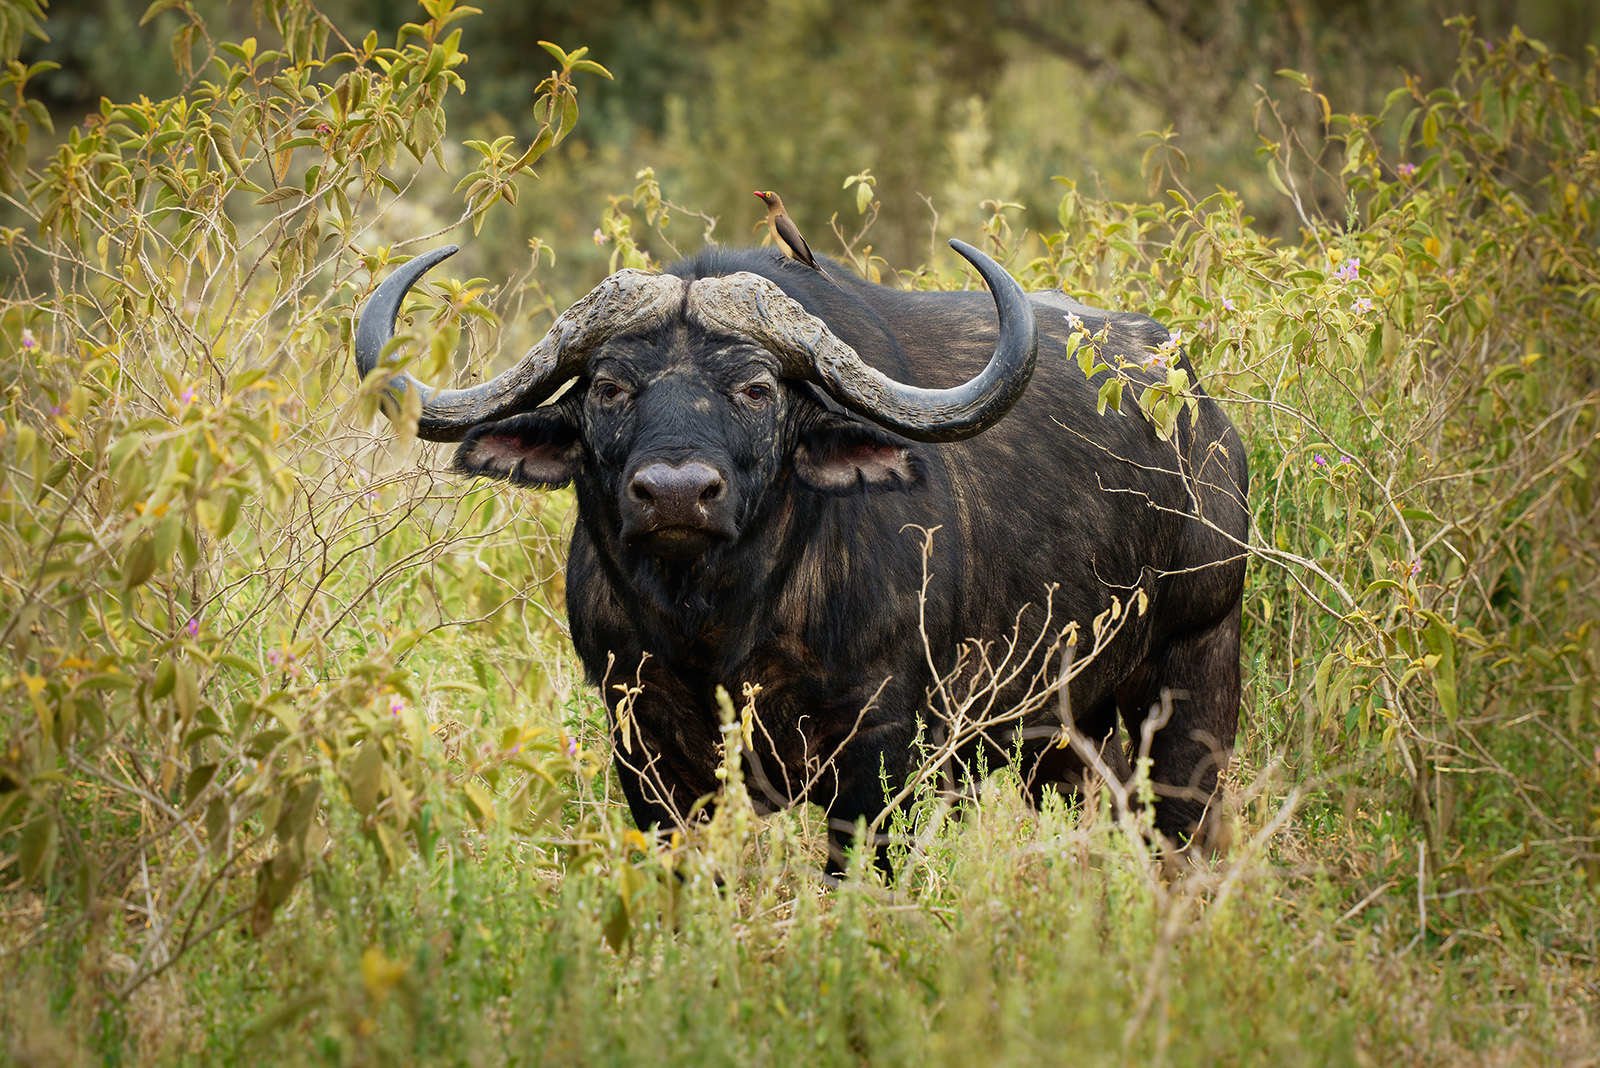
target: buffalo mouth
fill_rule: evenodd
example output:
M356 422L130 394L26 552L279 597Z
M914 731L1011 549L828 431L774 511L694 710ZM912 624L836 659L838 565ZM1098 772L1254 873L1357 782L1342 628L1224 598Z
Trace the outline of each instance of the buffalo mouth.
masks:
M693 560L705 554L714 545L727 539L718 532L703 527L681 526L662 526L644 532L637 537L636 544L652 556L677 562Z

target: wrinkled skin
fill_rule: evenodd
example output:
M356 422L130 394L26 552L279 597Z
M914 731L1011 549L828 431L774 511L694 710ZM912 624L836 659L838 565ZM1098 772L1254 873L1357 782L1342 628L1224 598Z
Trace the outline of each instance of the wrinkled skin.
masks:
M1141 587L1151 601L1071 686L1076 725L1092 739L1111 736L1120 713L1132 736L1166 688L1174 713L1151 750L1158 827L1174 838L1210 831L1218 771L1236 732L1247 473L1239 437L1215 403L1203 397L1196 426L1182 417L1177 443L1161 442L1140 414L1096 414L1097 381L1087 381L1064 350L1068 329L1060 308L1038 303L1039 361L1029 390L1001 424L960 444L913 444L841 409L813 386L780 378L777 361L755 345L680 321L609 341L591 358L586 373L555 404L472 430L457 454L458 471L547 487L575 483L579 512L567 567L568 610L574 644L616 718L619 682L639 682L628 746L617 731L617 771L639 826L669 828L718 785L718 685L740 702L746 684L758 685L759 728L747 762L763 804L822 803L833 820L836 868L853 823L883 810L885 785L905 781L920 720L937 738L942 703L930 699L929 655L943 674L955 667L968 640L1004 641L1020 620L1024 645L1075 620L1084 628L1118 596L1125 607ZM877 368L906 383L943 387L977 373L995 345L994 308L986 294L894 292L831 270L843 289L764 252L709 252L672 268L686 278L749 270L773 279ZM1037 729L1024 744L1024 773L1034 791L1074 785L1083 768ZM1110 322L1107 350L1140 358L1168 334L1141 315L1098 313L1074 304L1091 331ZM1011 703L1050 672L1042 656L1000 699ZM923 533L935 528L924 605ZM1108 747L1106 760L1125 773L1123 754ZM1054 705L1027 725L1053 723Z

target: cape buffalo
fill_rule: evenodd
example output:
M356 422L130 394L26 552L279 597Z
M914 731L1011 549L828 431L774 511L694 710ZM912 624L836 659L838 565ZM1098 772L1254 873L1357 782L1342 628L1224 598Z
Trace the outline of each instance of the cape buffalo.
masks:
M724 733L715 695L719 686L757 710L743 752L762 804L816 801L829 812L835 867L858 819L878 817L925 747L961 735L945 762L1018 753L1032 791L1077 783L1084 767L1058 735L1056 687L1068 623L1081 628L1069 698L1075 724L1120 775L1130 766L1114 740L1119 710L1134 742L1148 745L1158 829L1175 838L1204 832L1238 714L1247 475L1244 448L1226 415L1200 388L1168 441L1135 405L1097 413L1097 391L1109 370L1088 379L1067 348L1074 327L1095 335L1100 357L1138 385L1167 377L1161 359L1195 373L1165 328L1143 315L1095 311L1056 292L1031 295L979 250L952 240L992 292L901 292L830 270L836 284L767 250L708 249L657 274L627 269L611 276L565 313L515 367L474 388L433 390L403 374L392 385L421 394L420 438L460 442L454 470L540 488L575 484L578 514L567 564L566 596L573 644L611 711L618 775L640 829L676 827L716 787ZM377 368L406 291L454 246L411 259L381 284L361 314L354 347L363 377ZM1161 707L1170 719L1154 736L1140 728Z

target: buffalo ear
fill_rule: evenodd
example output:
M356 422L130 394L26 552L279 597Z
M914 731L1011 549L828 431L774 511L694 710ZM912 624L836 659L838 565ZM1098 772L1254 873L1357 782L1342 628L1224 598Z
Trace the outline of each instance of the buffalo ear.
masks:
M909 489L924 482L923 462L904 441L866 424L855 422L830 423L805 432L795 452L794 469L799 478L814 489L836 495L872 490L888 491Z
M520 415L475 427L460 444L452 464L454 470L465 475L502 479L516 484L542 488L558 488L567 484L578 474L582 463L582 447L575 425L558 409L552 408Z

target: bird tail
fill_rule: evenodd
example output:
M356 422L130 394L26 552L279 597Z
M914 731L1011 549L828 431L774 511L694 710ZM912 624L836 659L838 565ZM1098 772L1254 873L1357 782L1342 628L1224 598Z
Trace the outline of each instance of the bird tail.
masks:
M833 285L842 292L845 292L842 286L818 264L816 267L817 272L821 275Z

